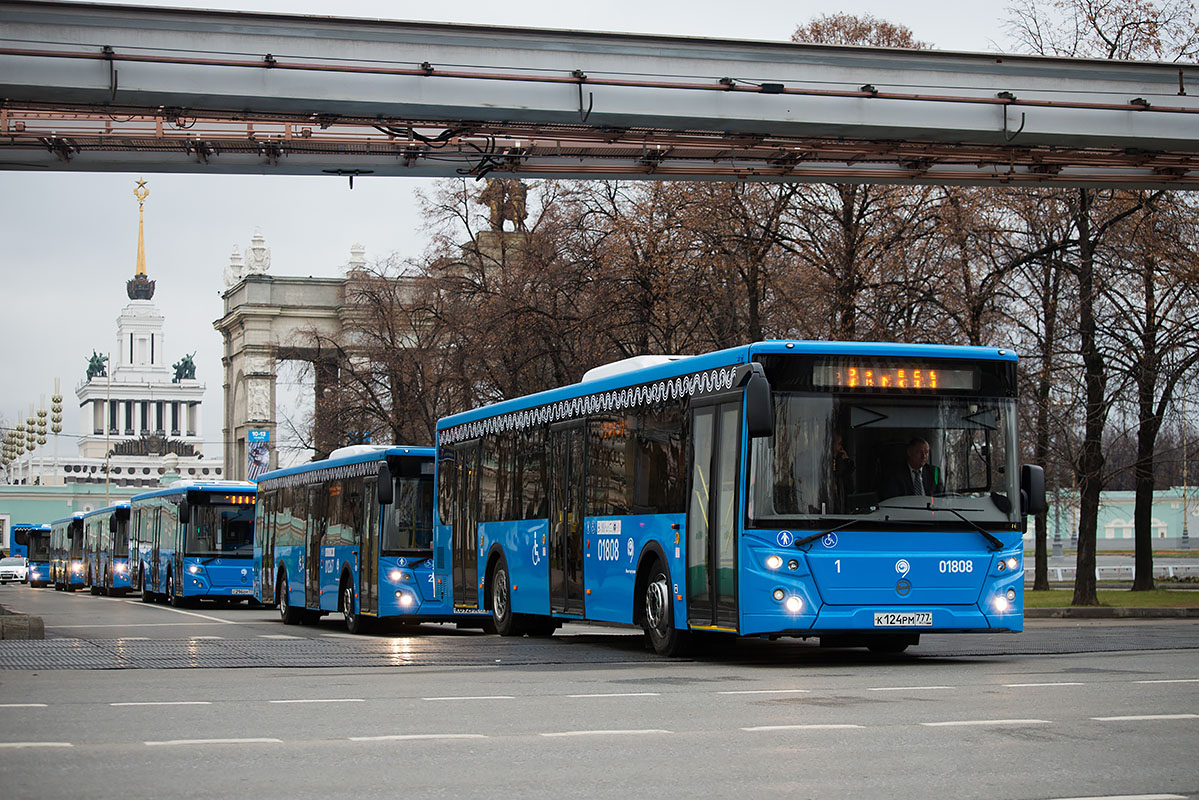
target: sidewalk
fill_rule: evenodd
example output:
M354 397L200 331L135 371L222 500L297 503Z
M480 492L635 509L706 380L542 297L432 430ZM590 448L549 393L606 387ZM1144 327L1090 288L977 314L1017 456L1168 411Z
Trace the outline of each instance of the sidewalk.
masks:
M1024 613L1025 619L1047 619L1051 618L1074 619L1108 619L1112 618L1155 619L1199 618L1199 607L1122 607L1080 606L1072 607L1025 609Z

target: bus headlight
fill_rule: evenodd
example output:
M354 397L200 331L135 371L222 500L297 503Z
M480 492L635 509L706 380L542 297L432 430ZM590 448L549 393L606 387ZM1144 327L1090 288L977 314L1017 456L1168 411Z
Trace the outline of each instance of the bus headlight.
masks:
M769 555L765 561L765 565L772 570L778 570L782 565L783 561L781 557L777 555Z
M1014 570L1018 567L1019 563L1018 559L1015 557L1010 557L1007 561L1007 565L1009 570Z
M404 608L411 607L415 601L411 595L401 592L397 592L396 594L398 598L399 605Z
M773 591L773 596L776 601L783 601L786 595L783 589L778 588Z
M1001 612L1005 612L1009 609L1011 602L1007 596L1001 595L994 598L993 605L996 611Z
M76 561L71 563L71 570L77 573L82 571L82 562Z
M188 572L194 575L199 574L201 570L200 566L193 564L188 566Z
M793 596L787 598L784 605L787 611L794 614L798 614L803 608L803 602L801 598L793 595Z
M127 564L119 563L114 566L114 570L118 573L125 573L127 570Z
M399 582L403 579L403 574L401 570L397 569L392 569L388 574L389 579L393 582Z

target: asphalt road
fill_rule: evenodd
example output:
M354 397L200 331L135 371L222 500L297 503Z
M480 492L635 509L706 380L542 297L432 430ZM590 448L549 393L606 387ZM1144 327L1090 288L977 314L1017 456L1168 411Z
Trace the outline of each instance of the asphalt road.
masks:
M718 797L1055 798L1139 796L1199 798L1199 621L1030 621L1025 634L1004 636L929 636L903 657L881 658L859 650L828 650L803 642L746 641L684 659L662 660L645 651L637 631L571 625L549 641L513 640L435 625L348 638L335 614L314 627L284 627L271 610L235 608L182 609L20 587L0 587L0 604L44 616L49 638L41 642L0 642L0 797L53 797L508 797Z

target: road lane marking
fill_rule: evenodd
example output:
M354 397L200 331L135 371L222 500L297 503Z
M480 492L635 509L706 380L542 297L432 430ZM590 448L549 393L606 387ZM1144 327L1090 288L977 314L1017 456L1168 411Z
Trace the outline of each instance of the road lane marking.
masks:
M343 633L323 633L319 635L323 638L334 638L355 639L359 639L363 638L355 634Z
M190 627L214 625L218 623L206 622L168 622L166 623L116 623L94 624L70 624L47 626L56 629L66 629L70 630L83 629L106 628L149 627L176 627L185 626ZM247 624L240 622L231 622L228 624Z
M155 741L147 741L143 743L147 746L177 746L219 744L241 744L264 743L282 743L282 740L275 738L228 738L226 739L190 739Z
M659 729L628 729L624 730L587 730L539 733L543 737L565 737L588 736L623 735L671 734L671 731Z
M197 640L224 640L226 637L211 635L198 635L189 637L190 639Z
M1187 796L1172 794L1145 794L1143 795L1126 795L1096 796L1065 798L1055 798L1052 800L1187 800Z
M928 727L982 726L1024 725L1043 724L1051 724L1051 721L1039 719L996 719L992 720L975 720L932 722L923 722L918 724Z
M258 638L275 639L297 639L306 638L300 636L285 634L268 634L264 635L259 635Z
M1139 684L1151 684L1174 683L1194 683L1199 682L1199 679L1158 679L1156 680L1147 680L1135 681Z
M911 686L889 687L873 687L867 688L867 691L874 691L878 692L891 691L914 691L937 690L951 690L955 688L951 686L937 685L929 686Z
M64 742L0 742L0 748L18 749L27 748L49 747L54 748L69 748L74 746L73 744Z
M511 700L516 698L512 696L446 696L444 697L426 697L421 699L428 701L445 701L468 700Z
M743 731L752 732L794 730L825 730L848 729L859 729L865 726L853 724L805 724L803 725L778 725L766 726L744 727L740 729Z
M350 737L349 741L365 742L382 741L425 740L470 739L480 739L489 738L485 735L479 734L406 734L404 735L387 735L363 737Z
M1182 714L1135 715L1120 716L1098 717L1092 717L1091 719L1097 721L1141 721L1164 720L1195 719L1199 719L1199 714L1187 713Z
M211 705L211 701L144 701L140 702L120 702L110 703L109 705L114 707L129 706L160 706L193 705Z
M716 694L725 695L748 695L771 694L783 694L806 693L810 693L810 690L798 689L773 689L769 690L740 690L720 691Z
M0 704L0 708L43 708L47 707L47 704L41 703L11 703L9 704Z
M145 604L140 601L126 600L125 602L142 607L152 608L205 619L224 624L246 624L230 620L223 619L167 606L149 605Z
M577 694L566 695L569 698L595 698L618 697L637 697L660 696L660 693L652 692L644 692L640 693L617 693Z
M274 704L299 704L322 703L352 703L365 702L364 699L350 698L332 698L330 699L292 699L270 700L269 703Z
M1087 684L1081 682L1045 682L1041 683L1023 683L1003 684L1008 688L1024 688L1045 687L1068 686L1082 686Z

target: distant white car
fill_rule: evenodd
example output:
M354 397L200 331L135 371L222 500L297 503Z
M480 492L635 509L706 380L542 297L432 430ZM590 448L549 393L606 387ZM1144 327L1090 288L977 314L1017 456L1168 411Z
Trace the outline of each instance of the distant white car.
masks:
M26 558L22 557L5 557L0 560L0 583L5 584L12 582L27 582L28 576L28 563Z

